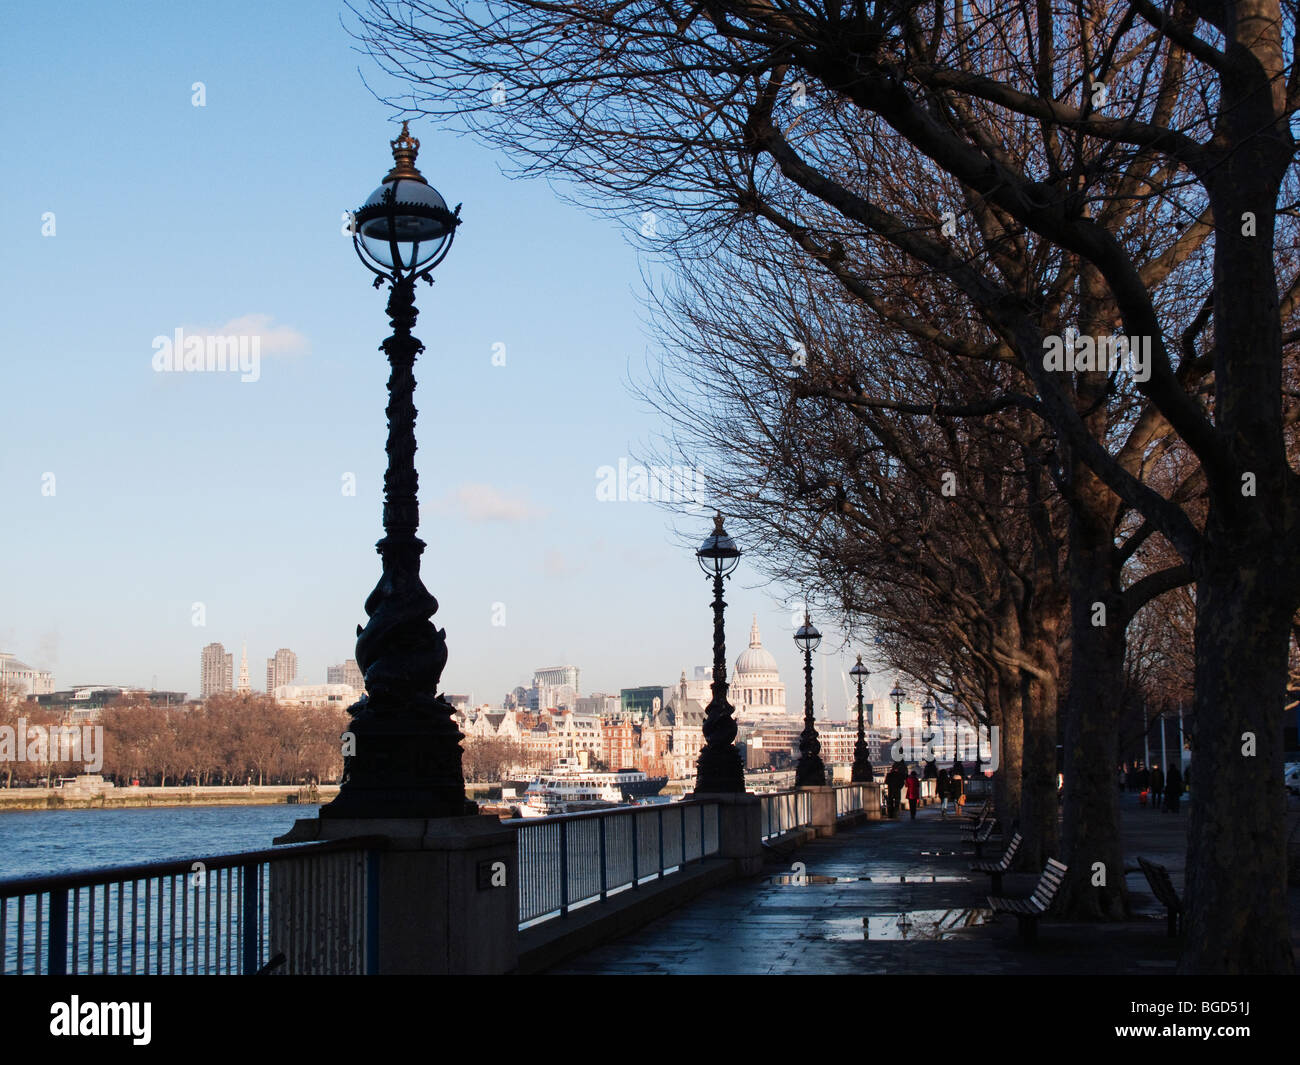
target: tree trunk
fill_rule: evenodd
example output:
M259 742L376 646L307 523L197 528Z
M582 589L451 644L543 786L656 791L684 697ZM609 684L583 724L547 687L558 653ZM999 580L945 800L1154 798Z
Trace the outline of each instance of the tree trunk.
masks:
M1005 826L1010 824L1011 811L1019 811L1018 793L1013 803L1008 794L1008 782L1006 742L1006 723L1000 693L1000 687L995 683L988 683L984 685L985 709L999 744L993 753L997 766L993 776L993 796L996 815Z
M1024 740L1022 698L1018 672L1002 670L998 686L998 700L1003 726L1001 737L1001 763L995 776L1001 779L1002 803L996 808L1005 830L1009 830L1013 820L1019 822L1021 815L1021 805Z
M1026 673L1022 683L1024 732L1021 799L1022 867L1028 870L1041 871L1049 857L1058 857L1060 853L1056 758L1057 720L1056 705L1057 693L1055 684Z
M1288 545L1278 541L1269 547L1231 541L1207 552L1209 573L1197 584L1196 667L1196 735L1187 868L1186 933L1179 970L1188 973L1288 973L1293 971L1286 888L1282 725L1289 629L1295 603L1277 574L1293 563L1281 557ZM1249 565L1233 564L1235 558L1250 559Z
M1070 869L1058 903L1066 914L1077 920L1122 919L1128 915L1119 827L1119 799L1115 780L1118 757L1118 725L1123 689L1127 619L1117 582L1111 524L1104 512L1072 515L1070 526L1070 597L1071 637L1070 682L1065 711L1064 750L1063 859Z
M1284 973L1294 971L1287 915L1281 732L1290 622L1297 605L1295 476L1286 460L1281 401L1282 341L1274 250L1277 195L1295 146L1287 119L1282 18L1278 0L1238 0L1225 27L1232 64L1223 80L1214 138L1223 148L1223 163L1207 180L1215 222L1214 269L1215 464L1207 466L1210 499L1202 546L1193 566L1197 581L1195 698L1197 727L1187 873L1187 929L1179 970L1189 973Z

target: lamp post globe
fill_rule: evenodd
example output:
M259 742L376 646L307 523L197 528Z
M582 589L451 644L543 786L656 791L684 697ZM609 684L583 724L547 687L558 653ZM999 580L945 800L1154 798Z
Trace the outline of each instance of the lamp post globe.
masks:
M815 727L813 702L812 653L821 643L821 634L812 623L809 615L806 611L804 623L792 637L805 656L805 702L804 727L800 735L801 752L796 768L796 787L821 787L826 785L825 769L820 754L821 744Z
M424 345L411 334L417 318L413 285L419 277L432 284L431 270L447 256L459 221L459 206L454 213L414 166L419 144L404 122L400 135L390 143L395 163L378 188L352 216L353 243L358 256L374 277L374 287L390 286L387 312L393 332L381 345L390 367L383 519L384 537L375 545L382 561L382 576L364 604L368 623L357 627L355 659L365 677L366 693L348 710L352 718L344 743L344 773L338 797L320 811L321 818L438 818L475 814L476 806L465 797L459 732L451 705L436 692L448 655L445 634L431 620L439 605L421 582L419 561L425 545L416 535L419 524L413 365Z
M452 213L441 195L431 187L415 165L420 142L409 134L408 124L404 121L400 135L391 143L395 164L361 207L352 213L351 228L356 250L363 263L376 275L374 286L425 276L445 258L450 249L459 221L459 207Z
M849 671L857 685L857 736L855 744L851 780L856 783L874 781L874 772L870 760L869 749L865 736L863 687L871 672L863 664L861 655L858 654L856 663Z
M702 729L705 742L697 762L696 794L741 793L745 791L744 767L734 742L737 734L737 727L733 719L734 709L727 699L728 683L726 679L723 582L735 570L742 553L725 530L723 516L717 512L714 521L714 529L695 554L703 572L712 579L714 627L712 697L706 712Z

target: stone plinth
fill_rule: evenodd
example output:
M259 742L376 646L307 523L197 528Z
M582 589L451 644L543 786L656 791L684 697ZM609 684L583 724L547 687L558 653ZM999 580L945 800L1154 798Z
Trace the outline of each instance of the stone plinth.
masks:
M731 859L735 864L737 874L744 876L757 874L763 865L761 801L757 795L746 793L691 793L686 799L717 803L719 807L719 857Z
M828 786L801 787L799 790L811 796L811 819L810 824L818 837L834 835L837 818L835 788Z
M310 863L311 859L272 865L271 954L286 953L286 972L323 971L317 959L340 953L333 941L340 938L364 941L351 952L365 957L364 970L385 975L500 974L514 970L517 959L518 896L517 833L491 816L434 819L303 819L276 844L383 836L387 846L374 851L364 874L364 904L339 905L340 882L330 891L294 873L292 867ZM352 875L340 868L335 881Z
M881 820L883 816L881 804L881 793L883 786L877 782L868 782L861 785L865 788L864 795L864 812L868 820Z

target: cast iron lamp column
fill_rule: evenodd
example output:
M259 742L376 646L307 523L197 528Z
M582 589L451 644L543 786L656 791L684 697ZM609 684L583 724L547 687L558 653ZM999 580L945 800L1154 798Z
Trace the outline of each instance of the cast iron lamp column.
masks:
M737 565L741 552L724 529L722 514L716 513L713 532L695 553L701 569L713 579L714 642L712 696L702 727L705 745L697 762L696 793L741 793L745 792L744 767L734 742L738 729L733 719L734 709L727 699L728 683L726 679L723 584Z
M821 787L826 785L825 769L820 756L821 747L814 721L812 666L812 653L820 644L821 634L811 622L810 617L806 611L804 625L794 634L794 641L803 650L805 657L805 704L804 727L800 735L801 754L796 767L796 787Z
M900 764L905 764L906 760L902 756L901 701L906 693L901 687L901 683L897 681L889 696L895 701L896 715L897 742L899 749L899 756L895 761Z
M418 480L415 464L414 360L424 345L411 334L417 318L413 288L418 277L432 284L431 271L448 253L460 218L414 167L419 146L404 122L400 136L391 142L395 165L352 219L354 246L363 264L375 275L374 288L389 285L387 312L394 333L380 345L390 364L386 474L384 479L383 538L375 545L382 560L382 576L364 604L369 623L357 629L355 659L365 676L366 692L349 710L352 719L345 742L344 776L338 797L319 812L323 818L437 818L475 814L477 808L465 798L459 733L450 703L435 693L448 656L445 634L429 620L439 607L420 579L420 557L425 545L418 537Z
M935 701L931 692L928 692L922 707L925 717L925 733L923 737L923 748L929 748L931 757L925 764L924 775L928 778L937 776L937 762L934 756L931 744L933 737L931 730L931 719L936 707Z
M856 665L849 671L857 686L857 733L851 777L853 783L874 781L874 772L870 761L868 745L865 738L864 715L863 686L871 672L863 665L861 655L857 655Z

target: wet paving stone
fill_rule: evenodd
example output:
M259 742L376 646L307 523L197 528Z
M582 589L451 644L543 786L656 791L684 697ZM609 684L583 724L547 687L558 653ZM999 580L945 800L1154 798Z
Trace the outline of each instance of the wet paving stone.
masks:
M1096 925L1043 920L1035 946L1021 944L1014 917L994 917L987 905L991 879L968 869L975 856L959 847L957 824L925 809L915 821L870 822L828 838L808 842L755 877L719 886L637 931L579 955L549 971L562 974L773 974L960 973L964 974L1169 973L1176 965L1177 943L1165 937L1164 908L1152 898L1140 871L1125 874L1135 917L1128 921ZM1183 890L1186 818L1162 817L1124 801L1122 827L1126 867L1135 867L1139 855L1167 865L1177 889ZM1035 886L1036 875L1012 874L1004 877L1002 894L1028 896ZM1300 946L1300 889L1291 889L1293 923ZM982 856L996 858L1002 851L995 838Z

